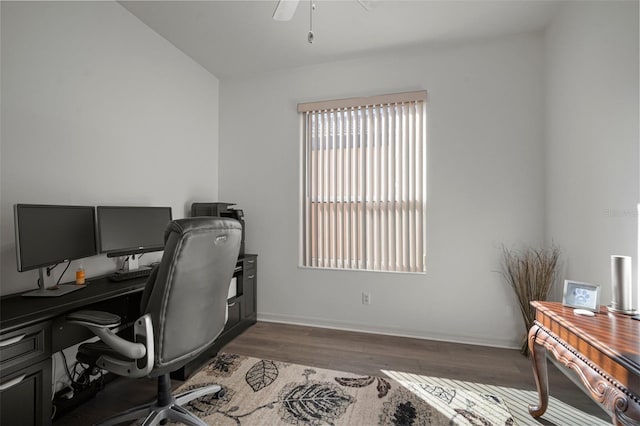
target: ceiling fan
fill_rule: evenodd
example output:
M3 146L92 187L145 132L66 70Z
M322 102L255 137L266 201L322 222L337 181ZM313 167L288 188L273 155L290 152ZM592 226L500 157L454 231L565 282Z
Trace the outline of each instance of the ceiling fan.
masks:
M277 21L288 21L292 19L300 0L278 0L273 16L273 19ZM310 30L308 34L308 42L312 44L314 37L312 26L313 11L315 10L315 4L314 0L310 0ZM371 10L373 2L378 0L356 0L367 11Z
M287 21L291 20L295 12L299 2L299 0L279 0L277 4L273 15L273 19L279 21ZM375 0L357 0L360 5L367 11L371 10L372 6Z

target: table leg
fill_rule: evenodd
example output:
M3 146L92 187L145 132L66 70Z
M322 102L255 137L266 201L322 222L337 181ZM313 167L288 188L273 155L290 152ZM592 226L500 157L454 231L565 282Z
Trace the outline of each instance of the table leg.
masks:
M529 413L535 418L542 416L547 409L549 396L548 375L546 355L546 348L542 345L536 343L537 334L542 331L537 324L531 327L528 336L528 342L536 386L538 391L539 401L539 405L529 405Z

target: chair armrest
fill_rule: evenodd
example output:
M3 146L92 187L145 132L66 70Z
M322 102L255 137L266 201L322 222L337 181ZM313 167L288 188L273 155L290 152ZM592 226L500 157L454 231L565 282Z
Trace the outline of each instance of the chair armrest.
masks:
M135 360L141 359L147 355L147 342L141 343L131 342L116 335L110 328L120 324L120 317L111 313L99 311L77 311L67 315L67 322L84 326L90 330L106 344L120 354L127 358ZM153 335L150 334L149 338L153 339ZM148 325L150 327L150 321Z
M145 344L138 343L134 343L121 339L129 345L140 345L144 348L145 352L143 356L129 360L125 360L119 359L106 355L101 356L95 365L125 377L137 378L145 376L151 373L154 365L154 343L153 328L150 314L146 314L137 319L133 326L134 330L134 338L142 340ZM105 341L108 345L117 350L113 345L114 342L110 343Z
M103 311L84 310L73 312L67 315L67 321L82 325L88 326L112 328L120 325L121 319L118 315Z

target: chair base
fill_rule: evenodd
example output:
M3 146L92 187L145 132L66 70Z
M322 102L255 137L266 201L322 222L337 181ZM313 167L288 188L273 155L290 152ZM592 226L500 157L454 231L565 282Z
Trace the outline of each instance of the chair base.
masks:
M224 395L224 390L218 385L210 385L203 387L190 390L171 398L168 404L161 406L155 401L137 406L109 418L97 424L106 426L111 425L116 425L128 421L130 422L141 418L145 418L141 426L146 426L159 425L162 420L170 420L182 423L191 426L208 426L206 423L183 407L187 403L202 396L213 394Z

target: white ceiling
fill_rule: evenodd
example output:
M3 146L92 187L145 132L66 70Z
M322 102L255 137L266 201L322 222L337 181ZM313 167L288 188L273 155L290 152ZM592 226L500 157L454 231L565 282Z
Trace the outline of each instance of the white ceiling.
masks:
M277 0L247 1L218 1L119 1L122 5L146 24L219 78L237 75L320 63L393 49L429 44L449 43L540 30L548 23L556 10L559 2L540 0L438 0L373 0L365 1L371 6L367 12L357 0L316 0L316 10L313 17L314 44L307 43L309 27L309 0L301 0L293 19L288 22L273 21L272 16Z

